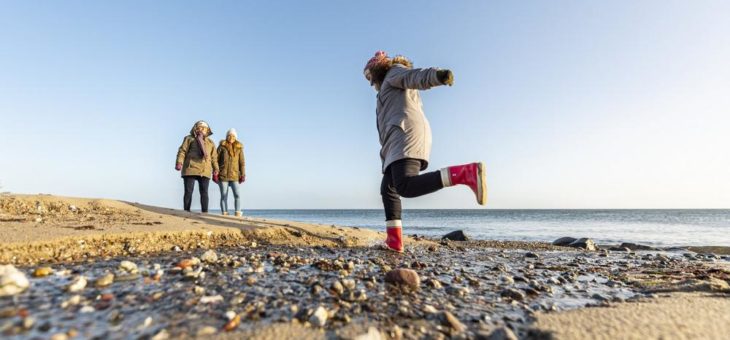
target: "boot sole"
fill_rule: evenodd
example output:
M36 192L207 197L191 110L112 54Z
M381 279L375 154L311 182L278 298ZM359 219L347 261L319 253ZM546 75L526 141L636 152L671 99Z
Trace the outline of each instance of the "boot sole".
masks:
M487 197L486 174L486 165L482 162L478 162L478 185L477 200L479 205L485 205L487 201Z
M387 249L386 250L393 252L399 253L403 253L404 251L403 249L399 250L392 248L386 245L383 246Z

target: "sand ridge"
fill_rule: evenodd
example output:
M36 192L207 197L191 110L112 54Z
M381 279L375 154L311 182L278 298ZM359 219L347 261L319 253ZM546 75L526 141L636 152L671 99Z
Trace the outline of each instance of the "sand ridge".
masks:
M261 244L283 244L295 246L366 247L379 244L384 238L383 233L365 229L330 226L255 218L192 213L179 210L105 199L74 198L46 195L0 195L0 263L29 264L47 261L79 261L96 257L108 257L124 255L141 255L170 250L176 247L181 249L210 248L229 246L248 245L255 241ZM430 243L408 239L406 243Z

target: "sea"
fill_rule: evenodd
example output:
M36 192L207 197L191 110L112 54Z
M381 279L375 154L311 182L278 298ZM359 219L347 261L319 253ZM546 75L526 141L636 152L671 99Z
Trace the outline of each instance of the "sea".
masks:
M403 233L409 235L415 234L438 237L455 230L463 230L473 239L536 241L550 242L561 237L588 237L600 244L614 244L630 242L660 247L687 246L730 246L730 209L686 210L497 210L491 209L469 210L405 210L403 214ZM253 217L305 222L317 224L347 226L384 231L384 216L382 210L354 210L245 210L244 215Z

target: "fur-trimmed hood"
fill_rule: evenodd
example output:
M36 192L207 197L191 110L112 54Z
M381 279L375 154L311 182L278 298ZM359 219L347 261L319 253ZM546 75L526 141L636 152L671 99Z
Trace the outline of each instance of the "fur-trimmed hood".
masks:
M244 146L237 140L232 143L232 145L226 140L228 139L224 139L220 141L220 146L228 147L230 144L233 148L238 149L240 149Z

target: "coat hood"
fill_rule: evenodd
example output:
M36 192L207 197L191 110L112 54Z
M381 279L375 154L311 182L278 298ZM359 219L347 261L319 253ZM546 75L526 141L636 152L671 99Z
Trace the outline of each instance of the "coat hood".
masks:
M195 137L195 132L196 126L200 123L202 123L208 126L208 134L205 136L207 137L211 136L213 134L212 130L208 124L208 123L202 120L198 121L197 121L192 127L190 131L190 135L194 137Z

